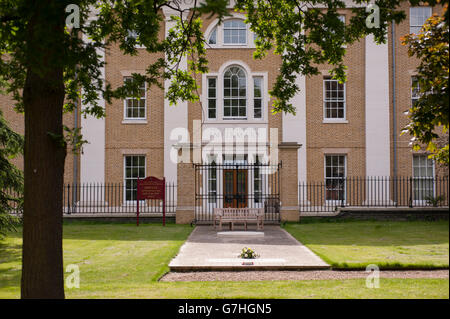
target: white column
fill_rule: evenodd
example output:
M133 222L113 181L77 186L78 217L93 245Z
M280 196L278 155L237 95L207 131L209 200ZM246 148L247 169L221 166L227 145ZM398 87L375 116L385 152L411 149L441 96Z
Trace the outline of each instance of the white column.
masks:
M366 176L390 176L390 128L389 89L389 67L388 44L377 45L374 41L372 35L366 37L366 45L365 52L366 56L365 75L365 111L366 133Z
M388 44L376 44L372 35L368 35L365 40L365 58L366 62L365 69L365 122L366 126L365 130L366 136L366 176L390 176L390 117L389 94L389 65ZM376 199L377 202L384 202L389 201L388 196ZM372 190L369 184L368 193L369 197Z
M89 142L83 146L83 152L80 159L80 183L105 183L105 118L97 118L88 114L85 119L83 114L81 117L81 130L83 137L83 139ZM104 50L97 49L97 53L102 61L105 59ZM105 101L100 94L100 98L97 102L99 106L105 108ZM105 79L105 68L101 67L101 78ZM84 36L82 37L85 42L90 41ZM81 108L84 109L88 106L81 104Z
M179 102L175 105L170 105L168 100L164 98L164 175L167 182L177 182L177 163L171 160L170 154L173 146L177 141L170 138L172 131L177 128L181 128L188 129L188 103L185 101ZM166 37L169 30L176 23L170 20L171 15L178 15L177 12L169 10L163 10L166 18ZM187 70L187 59L184 57L181 62L180 69ZM170 80L165 80L164 86L166 94L170 84Z
M291 102L296 109L296 115L288 114L283 113L282 117L283 139L282 137L283 142L296 142L303 145L298 149L298 182L306 182L307 176L306 140L306 88L305 77L302 75L297 75L296 82L300 90L290 102Z

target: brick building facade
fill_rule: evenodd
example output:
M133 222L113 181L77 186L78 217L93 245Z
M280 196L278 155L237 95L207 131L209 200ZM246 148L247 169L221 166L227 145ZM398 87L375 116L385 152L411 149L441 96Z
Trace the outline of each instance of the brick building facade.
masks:
M76 120L89 144L85 146L80 157L68 153L65 170L65 183L123 183L123 202L135 200L135 184L137 177L155 176L176 184L176 222L187 223L195 219L197 206L221 207L234 204L225 204L227 187L235 189L243 185L245 195L253 201L252 205L265 205L259 197L264 192L260 189L266 187L268 196L275 186L267 186L271 177L257 177L254 172L239 173L228 178L226 168L215 173L208 172L198 177L193 163L200 165L211 159L214 164L247 165L260 161L266 154L265 163L270 166L274 157L282 166L276 174L281 220L297 220L299 215L299 184L311 181L326 181L325 200L341 200L339 186L333 182L339 178L377 176L389 177L400 176L426 177L430 169L435 174L434 164L422 152L413 152L409 144L409 136L399 134L408 121L404 111L408 109L413 98L412 81L418 61L407 56L407 48L401 45L400 37L410 32L418 22L440 9L428 7L409 8L405 5L406 20L390 29L387 44L376 46L371 35L348 47L344 63L348 66L348 81L342 85L329 78L330 65L319 65L322 74L306 78L299 76L297 80L301 90L292 101L297 110L297 115L275 114L270 113L272 101L268 93L275 82L280 63L279 55L269 54L264 60L254 60L252 56L254 51L253 34L243 22L244 16L233 12L221 26L215 18L204 19L203 28L208 45L209 72L197 78L200 89L200 102L182 102L172 107L164 97L165 92L157 87L142 88L142 99L117 100L105 105L106 117L102 119L84 118L78 114ZM140 47L136 56L124 56L117 46L111 46L104 53L106 65L103 71L106 81L117 88L133 73L144 73L147 66L163 56L148 53ZM23 116L14 112L8 97L0 95L0 105L6 118L17 132L23 133ZM214 141L214 134L225 136L227 130L246 134L241 145L235 139L229 151L224 143ZM173 12L164 11L165 19L160 36L164 37L171 24L170 17ZM262 149L251 150L247 137L255 133ZM213 200L203 198L201 203L195 198L199 191L214 196ZM75 114L65 114L65 125L74 126ZM351 9L339 11L345 21L349 21ZM177 155L191 160L179 163L174 159ZM240 180L239 174L243 174L245 181Z

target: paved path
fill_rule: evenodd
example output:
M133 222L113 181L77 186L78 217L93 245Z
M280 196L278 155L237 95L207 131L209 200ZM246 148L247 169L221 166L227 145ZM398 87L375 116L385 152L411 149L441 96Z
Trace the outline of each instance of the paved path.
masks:
M172 271L227 270L283 270L330 269L329 265L322 260L283 229L278 226L265 226L264 231L255 232L231 231L218 232L211 226L197 226L181 248L177 256L170 262L169 266ZM252 248L261 256L257 259L245 260L238 257L243 247Z

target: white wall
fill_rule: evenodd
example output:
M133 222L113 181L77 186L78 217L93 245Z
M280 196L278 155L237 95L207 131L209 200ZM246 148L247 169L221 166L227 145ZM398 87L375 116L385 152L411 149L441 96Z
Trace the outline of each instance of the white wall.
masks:
M296 109L296 115L288 114L283 113L282 118L283 138L283 142L296 142L303 145L298 149L298 180L302 182L306 181L307 174L306 142L306 88L305 77L301 75L297 75L296 83L300 90L291 101L291 102Z
M167 182L177 182L177 163L171 160L170 155L173 145L178 142L170 139L171 131L177 128L183 128L188 129L188 102L178 102L177 105L170 105L168 100L164 98L164 176ZM177 13L165 10L164 13L166 17L166 35L167 37L168 30L176 24L170 20L170 16ZM187 62L186 58L183 58L180 67L182 69L187 69ZM165 92L167 92L170 84L170 80L165 80Z
M365 71L365 107L366 137L366 176L390 176L390 123L389 94L389 71L388 44L377 45L374 41L372 35L366 37L366 41L365 56L366 60Z
M84 145L80 160L80 183L105 183L105 118L98 119L89 115L85 118L83 113L81 116L81 130L84 140L86 140L90 143ZM97 53L104 62L104 50L97 50ZM105 107L105 102L103 98L98 100L98 106ZM105 69L104 66L101 70L101 77L105 79ZM81 104L81 108L85 109L87 105ZM84 42L89 40L84 36Z

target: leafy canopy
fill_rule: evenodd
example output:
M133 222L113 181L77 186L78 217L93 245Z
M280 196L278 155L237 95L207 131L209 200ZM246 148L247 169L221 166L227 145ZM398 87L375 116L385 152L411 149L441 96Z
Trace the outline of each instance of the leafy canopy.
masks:
M431 155L441 163L448 166L449 162L448 130L449 126L449 88L448 84L449 78L449 28L448 21L442 16L434 15L427 20L419 34L414 34L406 35L403 39L403 44L408 46L408 50L409 56L414 56L421 60L417 70L417 74L416 78L420 89L420 97L411 107L408 113L411 123L403 130L412 136L412 142L416 150L421 148L422 143L431 154Z
M198 100L195 74L207 72L206 46L202 30L202 19L206 16L215 15L222 19L229 14L230 7L227 0L186 1L140 0L123 1L63 0L45 3L23 0L2 0L0 4L0 75L5 79L0 84L17 101L16 108L23 112L21 91L25 83L27 69L44 74L49 68L64 67L65 112L71 112L79 98L87 107L81 111L101 118L106 112L97 102L103 98L108 102L131 95L139 97L139 88L143 82L161 87L164 80L171 80L166 96L173 105L180 99L194 101ZM245 12L251 29L256 35L255 58L262 58L271 50L283 57L279 75L270 94L274 97L273 112L286 112L295 113L295 107L290 102L300 88L294 83L298 74L309 76L319 74L318 65L326 63L332 66L331 75L342 82L346 80L346 67L343 62L347 46L370 34L380 43L385 42L388 25L391 21L399 22L406 17L400 6L404 0L354 0L351 9L353 15L347 16L344 24L339 18L340 10L346 8L348 1L322 0L301 1L293 0L236 0L234 9ZM114 43L127 55L137 55L136 45L143 45L148 53L160 53L161 57L147 67L145 74L133 74L133 81L128 81L118 88L114 88L101 77L101 70L105 63L99 58L99 53ZM41 50L28 51L27 41L30 19L38 7L49 23L60 23L67 15L65 9L70 3L79 6L80 28L66 28L64 34L57 38L47 36L48 28L33 27L34 37L39 38ZM174 14L171 19L176 22L166 38L161 36L161 23L165 18L163 10L169 10ZM379 8L379 27L371 27L366 22L372 12L366 8L372 2ZM77 136L81 133L66 127L66 136L77 145L82 144L82 139ZM58 58L46 59L46 48L62 48L62 53ZM189 60L187 71L179 67L183 57ZM419 5L421 1L409 0L410 5ZM130 31L136 32L137 37L129 37ZM436 0L427 3L433 5L442 1ZM44 11L38 6L46 6Z

